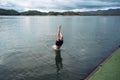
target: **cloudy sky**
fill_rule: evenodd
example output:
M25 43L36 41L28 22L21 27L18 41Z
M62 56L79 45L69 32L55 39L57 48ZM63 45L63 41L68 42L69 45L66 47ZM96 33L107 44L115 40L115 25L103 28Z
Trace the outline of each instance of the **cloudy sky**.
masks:
M120 8L120 0L0 0L0 8L9 9L14 9L18 11L36 10L45 12L52 11L61 11L59 12L66 11L85 11L98 10L102 10L113 9Z

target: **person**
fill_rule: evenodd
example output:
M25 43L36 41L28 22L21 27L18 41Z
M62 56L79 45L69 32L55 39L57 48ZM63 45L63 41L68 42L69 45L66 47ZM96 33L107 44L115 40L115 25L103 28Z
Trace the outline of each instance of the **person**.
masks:
M61 31L61 25L58 27L57 38L55 45L52 47L56 50L59 50L61 47L63 43L63 35Z

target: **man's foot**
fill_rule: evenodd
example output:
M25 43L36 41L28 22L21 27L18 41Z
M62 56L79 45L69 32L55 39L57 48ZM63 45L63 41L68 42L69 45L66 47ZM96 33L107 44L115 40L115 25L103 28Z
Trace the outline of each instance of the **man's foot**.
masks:
M61 25L59 25L59 31L61 29Z

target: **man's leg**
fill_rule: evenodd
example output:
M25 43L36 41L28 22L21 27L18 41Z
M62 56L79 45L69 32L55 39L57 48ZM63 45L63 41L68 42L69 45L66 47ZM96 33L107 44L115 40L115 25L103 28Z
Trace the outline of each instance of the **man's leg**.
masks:
M63 40L63 35L61 31L60 34L60 40Z
M57 40L58 42L61 38L61 31L60 33L61 26L59 26L58 29L57 38Z

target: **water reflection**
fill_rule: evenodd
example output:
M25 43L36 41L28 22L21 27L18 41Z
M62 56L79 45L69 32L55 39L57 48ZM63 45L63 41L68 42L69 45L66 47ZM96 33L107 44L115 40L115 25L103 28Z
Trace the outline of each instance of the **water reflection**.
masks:
M58 75L60 71L63 67L61 54L61 50L55 50L55 61L57 72Z

